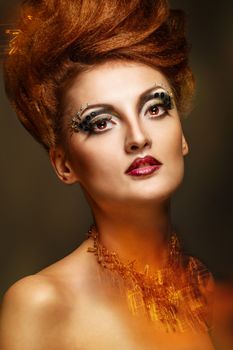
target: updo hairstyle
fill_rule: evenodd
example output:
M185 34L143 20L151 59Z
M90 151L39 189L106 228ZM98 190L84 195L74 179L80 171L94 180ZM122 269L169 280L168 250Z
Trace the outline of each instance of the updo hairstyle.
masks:
M166 0L44 0L27 0L22 2L20 18L14 35L9 44L9 50L4 63L4 71L6 92L21 122L37 141L43 145L47 151L61 142L61 132L63 109L62 96L70 81L78 74L87 70L96 65L111 60L124 60L140 62L160 70L167 78L174 93L178 109L181 115L187 114L194 89L194 82L192 73L188 65L188 54L189 48L185 36L185 16L181 10L170 10Z

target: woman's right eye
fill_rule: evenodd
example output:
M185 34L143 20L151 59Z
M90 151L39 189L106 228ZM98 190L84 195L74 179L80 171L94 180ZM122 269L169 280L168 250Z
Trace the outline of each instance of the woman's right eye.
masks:
M80 131L87 133L92 134L102 133L108 130L112 129L114 123L115 125L116 123L112 118L114 117L110 114L101 114L97 115L93 113L95 115L90 114L83 118L82 122L77 123L76 128Z
M109 117L104 117L97 119L99 120L94 120L90 122L90 133L100 133L108 130L111 129L113 124L115 124L111 116L107 116Z

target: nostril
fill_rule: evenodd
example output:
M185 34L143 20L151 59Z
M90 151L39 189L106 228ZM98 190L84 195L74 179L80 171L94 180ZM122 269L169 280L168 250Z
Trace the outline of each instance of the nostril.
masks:
M139 146L133 145L129 148L131 148L131 150L135 150L139 148L137 147Z

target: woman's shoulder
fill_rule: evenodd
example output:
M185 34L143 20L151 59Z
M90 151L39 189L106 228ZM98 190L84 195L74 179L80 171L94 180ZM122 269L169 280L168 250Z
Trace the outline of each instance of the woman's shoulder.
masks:
M61 308L62 303L59 301L62 299L61 292L61 288L56 283L54 279L44 275L36 274L27 276L14 283L4 294L1 306L1 321L5 321L5 323L9 325L13 322L17 320L17 325L19 320L25 321L29 321L33 319L41 320L46 319L48 320L48 316Z
M91 244L90 240L85 240L79 247L69 254L63 258L48 266L42 270L37 273L34 277L38 277L38 281L44 281L45 285L48 282L51 287L54 291L61 293L63 298L66 290L72 291L72 289L75 289L75 293L79 292L81 293L82 289L88 282L88 276L93 275L93 270L95 265L95 261L92 256L87 252L88 248Z
M12 285L4 295L1 307L0 320L0 349L20 349L20 346L26 350L31 343L31 350L35 348L33 344L34 341L39 342L41 337L43 334L43 329L54 326L53 316L57 311L59 303L59 294L54 283L44 276L36 275L32 275L23 278Z
M23 303L24 305L35 306L49 303L53 303L59 300L59 298L64 298L65 287L69 287L70 284L75 282L76 292L78 291L78 287L82 285L84 281L83 280L91 266L90 255L87 254L87 248L90 244L90 242L84 241L77 249L63 258L37 272L35 274L24 277L16 282L8 289L3 298L3 302L5 303L9 300L13 303Z
M38 274L30 275L23 278L16 282L8 289L3 298L3 305L8 305L8 304L12 307L16 307L16 311L22 303L24 306L24 311L26 311L28 307L37 307L39 304L40 308L43 304L46 304L54 300L58 295L55 285L51 279L45 276Z
M87 243L86 242L75 251L64 258L33 275L26 276L13 284L6 292L2 300L0 316L0 349L19 349L15 344L20 338L22 342L21 348L25 349L25 345L40 339L49 329L56 329L62 319L63 326L69 318L73 297L75 295L76 308L79 303L79 294L81 299L82 291L85 285L85 273L88 268L88 264L87 260L88 254L84 254ZM47 343L44 348L49 347ZM57 342L53 340L53 345ZM30 350L35 349L31 346ZM30 326L30 332L27 331Z

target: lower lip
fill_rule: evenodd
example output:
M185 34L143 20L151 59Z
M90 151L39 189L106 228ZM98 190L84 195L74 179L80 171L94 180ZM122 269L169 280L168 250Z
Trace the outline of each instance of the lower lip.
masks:
M150 166L139 168L134 169L127 173L128 175L135 176L141 176L148 175L153 173L157 170L160 169L161 165L152 165L154 166Z

